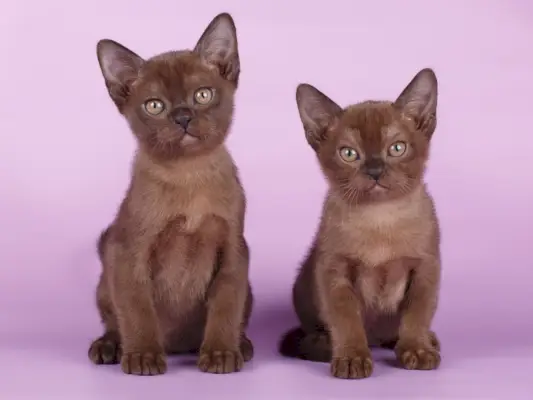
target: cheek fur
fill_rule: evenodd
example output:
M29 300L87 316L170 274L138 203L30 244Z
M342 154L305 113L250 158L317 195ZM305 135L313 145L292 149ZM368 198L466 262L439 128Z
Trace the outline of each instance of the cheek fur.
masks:
M425 143L415 142L410 142L408 152L405 156L395 159L390 157L387 161L387 169L390 174L401 180L403 175L408 179L418 179L423 173L427 151Z
M398 162L393 165L387 165L386 172L383 178L383 184L389 187L394 191L398 191L403 193L407 192L419 183L423 174L423 159L415 158L410 160L406 160L402 162Z
M407 189L411 186L410 184L412 180L409 176L402 171L395 169L388 169L385 175L381 179L381 181L384 185L393 190L398 189L403 190Z
M207 137L212 136L225 135L230 127L231 120L231 116L225 115L220 115L216 113L210 112L207 112L200 114L192 121L191 128L195 130L203 136Z
M233 96L229 93L219 93L218 97L215 101L215 103L208 108L202 110L198 110L194 119L194 129L196 129L204 135L216 135L220 134L225 135L230 128L233 116Z
M188 130L194 134L196 134L202 138L206 138L212 135L216 129L216 122L212 120L209 116L203 115L196 116L190 123Z
M143 143L149 147L155 147L168 146L180 140L181 135L174 123L171 122L166 116L166 114L159 117L152 117L146 114L140 107L137 107L129 110L125 116L135 136Z

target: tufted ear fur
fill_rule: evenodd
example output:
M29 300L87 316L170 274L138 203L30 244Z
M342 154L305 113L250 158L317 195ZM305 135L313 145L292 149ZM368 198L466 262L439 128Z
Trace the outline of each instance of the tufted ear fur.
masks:
M97 55L101 70L110 96L119 109L120 112L127 101L132 83L137 77L140 69L144 62L142 58L130 50L115 41L108 39L103 39L98 42L97 47Z
M296 94L296 100L301 120L304 127L306 138L310 146L316 150L323 139L329 124L333 118L342 112L342 108L320 91L314 87L308 84L301 84L297 87Z
M222 77L232 82L237 86L240 73L240 63L238 51L238 45L235 24L230 14L223 13L216 16L208 26L200 38L194 49L206 62L217 67Z
M438 84L436 76L432 69L426 68L417 73L417 74L402 92L394 104L404 115L414 121L418 129L424 133L430 139L436 127L436 117L438 90Z

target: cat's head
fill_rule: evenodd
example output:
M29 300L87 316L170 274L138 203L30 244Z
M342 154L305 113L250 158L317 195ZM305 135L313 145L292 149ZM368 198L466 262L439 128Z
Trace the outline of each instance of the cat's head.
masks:
M412 80L394 102L376 101L366 101L343 109L319 90L308 84L302 84L297 87L296 100L308 143L315 150L321 167L331 187L339 193L349 202L361 202L389 200L401 197L409 193L421 183L428 157L430 140L436 128L437 88L437 79L432 69L422 69Z
M233 118L234 96L238 83L240 68L235 24L230 14L224 13L214 18L200 38L194 49L164 53L146 60L123 46L109 39L100 40L97 45L97 55L109 94L119 111L127 120L142 149L157 157L165 159L199 154L208 152L219 146L227 136Z

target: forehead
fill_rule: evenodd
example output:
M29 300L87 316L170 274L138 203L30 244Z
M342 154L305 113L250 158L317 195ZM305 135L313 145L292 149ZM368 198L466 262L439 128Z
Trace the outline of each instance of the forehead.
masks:
M150 92L162 92L168 95L184 94L192 90L195 90L202 86L213 86L217 84L217 75L203 63L198 55L189 51L182 51L165 53L148 60L141 70L138 82L138 89Z
M388 102L365 102L347 108L341 118L340 123L343 131L356 136L356 138L364 142L381 142L381 139L392 133L392 131L398 122L398 116L396 110L392 107L392 103Z

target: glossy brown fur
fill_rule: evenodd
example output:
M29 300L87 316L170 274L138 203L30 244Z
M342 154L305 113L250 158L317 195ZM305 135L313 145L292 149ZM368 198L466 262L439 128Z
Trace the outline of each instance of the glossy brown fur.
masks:
M128 104L142 104L147 98L154 97L162 99L169 104L163 115L154 118L146 114L141 107L125 107L124 112L133 131L136 135L144 151L164 161L174 159L178 156L207 153L221 144L225 138L232 120L234 92L237 86L236 82L225 79L219 74L215 74L212 68L204 63L196 53L189 51L178 51L163 54L155 57L145 64L138 79L133 85L133 89ZM195 115L188 128L188 133L201 139L186 146L180 146L180 140L183 133L180 127L173 123L169 123L166 111L182 104L192 109ZM193 104L191 98L194 91L200 87L210 87L216 89L215 99L209 107Z
M369 101L342 109L316 89L308 85L299 85L297 99L308 142L314 148L330 187L325 201L319 230L309 253L301 268L293 289L294 306L301 325L285 334L280 344L281 354L313 361L330 362L332 375L341 378L363 378L371 375L373 367L369 346L395 348L399 362L407 369L435 369L440 362L438 338L429 329L436 309L440 276L439 228L433 202L422 181L431 137L436 125L437 82L432 70L422 70L394 103ZM343 147L354 148L360 156L356 161L347 163L338 154ZM402 157L391 157L387 152L391 145L399 141L408 145ZM382 160L382 172L377 180L368 176L368 167Z
M98 43L98 56L110 95L138 139L138 149L133 163L131 183L114 221L102 234L97 246L104 270L97 288L97 303L106 332L89 347L89 358L98 365L120 363L125 374L154 375L166 372L166 353L199 353L198 366L203 372L224 373L238 371L253 355L253 347L245 334L253 302L248 277L249 251L244 237L245 197L234 162L224 145L232 120L234 94L237 87L239 68L235 28L230 15L222 14L213 19L194 51L172 52L157 56L146 61L117 43L107 40ZM192 95L200 87L214 88L215 96L209 105L194 104ZM166 107L162 114L155 116L146 113L142 105L151 98L161 99ZM186 129L173 120L172 111L185 106L193 118ZM220 48L221 43L229 48Z

